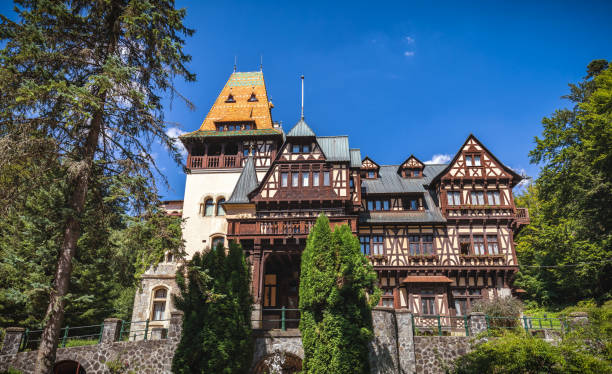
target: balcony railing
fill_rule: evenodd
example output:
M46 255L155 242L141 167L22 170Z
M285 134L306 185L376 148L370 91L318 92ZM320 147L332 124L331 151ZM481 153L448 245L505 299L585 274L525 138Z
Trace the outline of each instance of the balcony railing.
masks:
M241 161L242 156L238 155L211 156L210 156L189 156L188 161L188 168L192 169L213 168L235 168L241 166Z
M299 236L304 237L309 234L316 221L316 217L286 218L270 218L248 219L228 219L229 223L228 236L279 236L286 237ZM331 226L333 227L338 225L347 224L351 227L352 231L356 231L356 220L345 217L329 217Z
M516 216L517 220L516 220L518 225L526 225L530 223L529 213L527 208L516 208Z

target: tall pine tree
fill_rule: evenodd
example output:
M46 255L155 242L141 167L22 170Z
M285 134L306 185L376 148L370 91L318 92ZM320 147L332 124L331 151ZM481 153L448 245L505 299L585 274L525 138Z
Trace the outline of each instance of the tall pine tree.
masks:
M302 255L299 297L301 312L300 328L304 350L303 372L310 374L327 373L369 373L368 352L368 344L372 337L371 308L378 302L380 291L377 286L377 277L366 257L360 251L360 244L347 225L343 225L331 231L328 218L324 215L320 215L308 238L306 248Z
M184 66L191 58L183 52L184 37L193 33L182 24L186 11L175 9L173 0L116 0L94 1L82 0L60 1L38 0L16 0L19 20L15 22L1 15L0 28L0 118L1 147L12 151L0 154L0 166L42 147L30 147L33 137L43 139L45 153L40 159L61 159L67 170L66 183L70 188L63 208L68 212L60 232L60 249L35 370L35 374L48 374L54 361L77 245L82 232L82 218L96 161L110 175L121 175L125 180L134 179L145 181L146 189L133 194L132 205L139 208L156 200L154 181L155 162L150 153L152 142L160 142L167 147L179 163L180 157L173 139L167 135L162 109L162 94L173 89L172 78L178 75L190 80L195 78Z
M172 372L179 374L204 374L221 373L232 374L247 373L251 363L253 351L253 345L251 327L251 310L253 301L249 291L250 273L241 246L230 241L229 251L226 256L226 249L221 245L203 254L196 254L186 267L177 272L177 282L181 293L175 299L175 306L184 313L182 336L173 359Z

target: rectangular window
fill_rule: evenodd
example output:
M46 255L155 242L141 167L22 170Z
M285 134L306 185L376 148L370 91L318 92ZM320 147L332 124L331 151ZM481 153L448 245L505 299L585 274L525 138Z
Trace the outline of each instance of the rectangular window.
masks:
M499 191L488 191L487 194L487 201L488 205L500 205L500 195Z
M422 238L422 246L423 254L426 255L433 255L433 235L423 235Z
M413 173L413 177L419 177L420 175L420 171L418 170L414 170Z
M435 307L435 298L433 297L425 297L421 296L421 315L434 315L436 314Z
M154 302L153 307L153 318L151 318L155 321L159 321L164 319L165 309L165 305L166 305L165 301L161 302Z
M467 155L466 157L465 155L466 161L466 166L471 167L472 165L472 157L471 155Z
M381 301L382 306L385 307L393 308L394 306L394 296L393 289L391 288L385 288L384 290L383 288L383 293Z
M471 243L471 239L469 235L460 235L459 239L460 243L460 250L462 255L467 255L471 254L471 247L472 247Z
M460 196L460 192L458 191L448 191L447 193L448 205L451 206L457 205L461 205Z
M383 200L383 210L389 210L389 200Z
M310 153L310 145L306 144L302 146L302 153Z
M418 200L416 199L411 199L410 202L410 210L418 210Z
M314 187L318 187L319 185L319 172L313 172L313 185Z
M373 254L376 255L382 255L383 253L383 244L384 244L383 240L383 236L373 236Z
M474 254L477 255L486 255L485 251L484 238L482 235L475 235L473 236Z
M487 238L487 250L488 254L493 255L498 255L499 253L499 249L497 235L487 235L486 240Z
M281 187L288 187L288 174L290 174L286 172L282 172L281 175Z
M277 297L276 293L277 289L276 274L266 274L264 278L265 285L264 286L264 307L275 307L277 304Z
M350 178L349 181L349 186L351 189L354 188L354 182L353 178Z
M368 200L367 202L367 206L369 211L373 211L374 209L374 201L372 200Z
M330 186L330 172L328 171L324 171L323 174L323 185L326 186Z
M297 172L293 172L292 175L292 187L298 187L299 185L299 173Z
M375 210L379 210L378 211L382 210L382 201L380 200L376 200L375 203Z
M416 256L421 254L420 245L420 237L417 235L409 235L408 237L409 243L410 255L412 256Z
M300 145L296 144L292 145L292 153L300 153Z
M367 178L372 179L376 178L375 177L375 171L368 171L367 174Z
M484 192L482 191L473 191L475 192L471 192L471 204L474 205L483 205L485 204L484 199Z
M370 255L370 237L368 236L360 236L359 238L361 246L361 252L365 255Z
M474 166L481 166L481 160L479 155L475 155L474 158Z
M309 172L303 172L302 175L302 187L308 187L309 185Z

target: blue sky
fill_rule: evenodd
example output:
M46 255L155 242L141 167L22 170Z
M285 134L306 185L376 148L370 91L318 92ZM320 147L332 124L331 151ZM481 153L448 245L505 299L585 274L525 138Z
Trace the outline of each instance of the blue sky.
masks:
M412 153L425 162L437 155L453 155L472 132L504 163L531 176L537 176L538 167L529 163L528 152L533 148L535 136L541 133L541 118L568 104L560 97L568 92L567 84L582 79L588 62L597 58L612 59L612 1L483 1L317 2L233 1L177 1L178 6L187 8L186 24L197 31L186 43L186 51L194 57L190 69L197 74L197 83L176 82L178 89L195 104L196 110L190 111L178 99L166 108L166 120L179 123L183 132L197 129L232 71L235 55L239 71L256 71L263 54L263 69L268 92L274 103L273 116L287 131L299 120L300 75L305 74L305 117L317 135L349 135L350 145L381 164L399 163ZM163 189L165 199L182 199L185 177L180 167L172 164L160 146L151 150L170 181L170 190ZM7 4L2 4L0 10L6 15Z

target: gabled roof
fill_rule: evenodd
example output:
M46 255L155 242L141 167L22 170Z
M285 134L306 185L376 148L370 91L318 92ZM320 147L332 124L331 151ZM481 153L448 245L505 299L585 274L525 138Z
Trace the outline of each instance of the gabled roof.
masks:
M249 156L247 160L230 198L230 199L225 202L225 204L242 204L249 203L250 201L248 194L257 188L259 184L252 156Z
M326 136L324 137L316 137L316 140L325 156L326 160L331 162L344 161L350 161L351 159L349 148L348 136Z
M301 118L295 126L287 133L286 137L314 137L315 135L314 131L308 126L304 119L305 118Z
M512 179L513 187L520 182L524 178L512 169L503 163L491 152L488 149L485 145L472 134L470 133L467 138L453 158L446 167L442 170L438 174L431 182L432 183L438 182L440 178L448 172L455 163L462 152L467 143L472 139L478 143L483 149L486 152L492 157L494 161L504 168L504 170L514 177Z
M353 168L360 168L361 166L361 158L360 149L351 149L349 150L350 154L350 167Z
M411 155L403 162L402 162L398 168L399 173L401 168L411 168L418 167L422 168L425 164L413 155Z
M380 166L370 158L368 157L370 156L367 156L362 160L361 165L363 168L364 163L368 163L369 160L369 163L373 164L374 167L378 169L380 168Z
M425 186L430 184L431 180L437 176L446 166L445 164L436 165L426 164L423 170L423 178L402 178L397 172L399 165L386 165L380 166L377 179L363 179L361 184L367 194L411 193L421 193L426 191Z

